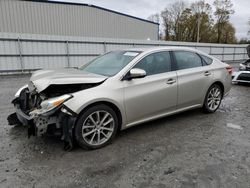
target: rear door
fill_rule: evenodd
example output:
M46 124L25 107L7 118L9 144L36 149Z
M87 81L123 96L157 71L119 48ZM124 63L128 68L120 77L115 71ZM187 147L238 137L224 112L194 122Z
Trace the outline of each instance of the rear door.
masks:
M205 97L207 91L213 79L213 73L210 66L209 65L205 65L201 57L197 54L193 52L189 51L175 51L173 52L177 68L178 86L178 91L177 108L180 109L200 104L203 104L203 101Z

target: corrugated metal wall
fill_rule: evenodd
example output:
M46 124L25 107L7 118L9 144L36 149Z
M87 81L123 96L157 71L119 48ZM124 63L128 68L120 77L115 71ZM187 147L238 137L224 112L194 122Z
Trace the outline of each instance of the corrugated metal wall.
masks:
M127 48L138 47L167 46L184 46L196 48L214 56L223 61L241 61L247 59L246 45L235 45L217 44L193 43L177 42L155 41L119 39L101 38L70 37L56 36L36 35L0 33L0 73L17 72L23 71L25 72L36 69L44 69L64 67L76 67L82 65L101 54L102 54L108 51Z
M113 38L134 39L145 39L149 38L152 40L158 40L158 24L153 23L121 14L117 13L94 6L89 5L70 4L60 3L27 1L19 0L0 0L0 32L21 33L37 34L56 35L74 36L95 37Z

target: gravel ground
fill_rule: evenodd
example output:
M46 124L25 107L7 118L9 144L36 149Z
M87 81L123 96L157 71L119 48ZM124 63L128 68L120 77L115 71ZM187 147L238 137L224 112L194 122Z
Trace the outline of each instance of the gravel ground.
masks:
M203 114L199 109L186 112L141 125L120 132L112 144L98 150L88 151L77 148L70 152L66 152L62 149L63 145L59 138L51 137L34 138L27 139L27 129L21 126L11 127L7 125L7 115L14 110L10 102L16 90L28 81L28 76L6 76L0 78L0 123L0 187L117 187L153 187L172 187L188 188L193 187L223 187L227 188L236 187L250 187L250 86L233 86L230 94L223 101L219 110L213 114Z

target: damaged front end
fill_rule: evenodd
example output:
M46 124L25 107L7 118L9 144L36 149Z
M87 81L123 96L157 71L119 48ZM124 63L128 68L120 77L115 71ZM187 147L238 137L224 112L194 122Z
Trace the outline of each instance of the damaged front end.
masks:
M65 149L72 149L73 145L73 134L72 134L76 119L77 114L76 114L70 109L65 106L64 103L72 98L74 93L87 89L98 86L104 82L108 78L105 76L99 75L75 69L61 69L57 70L42 70L34 72L31 77L29 83L18 90L13 101L16 113L11 114L8 118L9 124L12 125L20 124L28 126L28 135L41 136L46 134L55 135L60 135L65 143Z
M65 106L62 104L74 97L70 94L63 94L57 90L53 91L55 92L50 91L50 95L46 95L47 89L40 93L37 92L33 86L31 87L26 85L18 90L15 96L15 98L12 102L14 105L16 112L10 115L8 119L10 125L22 124L28 127L28 136L41 136L46 134L53 135L61 135L65 143L64 149L71 150L73 147L73 139L72 130L74 126L76 119L76 114ZM51 87L48 89L53 90Z

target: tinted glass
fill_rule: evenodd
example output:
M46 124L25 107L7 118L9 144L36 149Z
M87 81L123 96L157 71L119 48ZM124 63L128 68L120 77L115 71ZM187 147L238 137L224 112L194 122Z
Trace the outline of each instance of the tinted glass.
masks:
M212 64L213 60L210 58L204 55L200 55L204 61L205 63L205 64L209 65Z
M141 61L136 64L134 68L138 68L142 69L146 71L147 75L152 75L167 72L171 71L171 60L169 52L157 52L152 54L151 54L142 59Z
M83 66L78 69L80 69L89 72L102 75L108 76L112 76L116 74L120 71L130 62L138 55L141 53L137 51L114 51L103 55L97 58Z
M202 65L202 61L200 57L195 53L186 51L176 51L174 52L177 63L177 66L179 70L184 69L192 68L197 67L201 67Z

